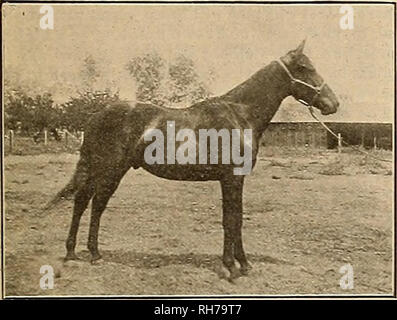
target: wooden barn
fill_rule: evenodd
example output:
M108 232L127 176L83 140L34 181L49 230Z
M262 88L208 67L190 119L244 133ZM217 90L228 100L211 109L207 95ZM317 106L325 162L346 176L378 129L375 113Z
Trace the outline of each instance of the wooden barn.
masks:
M263 139L263 145L274 146L301 147L324 148L332 149L337 147L338 142L336 138L329 133L322 125L312 118L309 112L303 107L291 99L283 104L272 120L264 134ZM335 114L330 116L320 116L330 129L337 134L340 133L345 142L354 145L360 145L366 148L377 148L381 149L392 150L393 144L393 126L391 122L386 120L393 118L388 114L386 115L379 111L375 116L366 110L382 110L386 109L366 102L356 103L362 108L363 112L357 113L350 112L351 108L351 103L345 106Z
M300 147L309 146L315 148L320 147L327 148L327 131L319 123L311 122L271 122L264 134L262 142L264 146L275 146Z
M337 147L337 139L333 136L317 122L271 122L263 137L263 145L274 146L301 147L324 148L332 149ZM348 143L354 145L361 145L367 148L374 148L375 146L380 149L392 150L393 136L393 127L391 123L380 123L326 122L327 126L336 133L340 133L343 139Z

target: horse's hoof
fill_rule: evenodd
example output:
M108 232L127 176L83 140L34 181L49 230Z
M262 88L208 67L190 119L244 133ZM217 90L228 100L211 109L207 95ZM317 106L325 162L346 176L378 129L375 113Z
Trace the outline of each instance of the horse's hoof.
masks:
M227 279L229 283L234 284L234 285L238 283L237 282L241 275L239 274L237 275L235 275L231 276Z
M228 276L228 281L231 283L235 284L235 280L237 279L241 276L240 271L236 268L232 268L234 269L229 270L230 274L229 278Z
M74 253L70 254L67 254L63 260L65 262L69 261L78 260L76 261L80 260L76 254Z
M247 268L242 268L241 267L240 272L242 276L247 276L249 273L249 269Z
M241 275L246 276L249 274L250 270L252 270L252 266L249 264L246 265L241 267L240 270Z
M227 279L229 274L228 270L223 266L222 267L218 267L220 268L216 270L216 272L218 275L220 279Z
M103 264L104 261L100 255L96 257L92 257L91 260L91 264L94 265L99 265Z
M82 260L78 260L74 259L75 260L64 260L63 265L64 267L69 268L80 268L82 263Z

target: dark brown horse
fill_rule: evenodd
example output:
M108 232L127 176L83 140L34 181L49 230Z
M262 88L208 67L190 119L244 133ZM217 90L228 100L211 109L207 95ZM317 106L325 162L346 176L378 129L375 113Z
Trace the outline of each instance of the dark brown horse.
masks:
M258 71L249 79L223 95L200 102L185 109L173 109L160 107L150 104L124 102L113 105L94 115L90 121L86 132L75 174L69 183L50 203L48 207L52 207L61 200L74 194L74 203L73 216L66 244L67 251L66 260L76 259L75 248L80 219L92 197L92 206L88 245L93 262L101 258L98 248L98 234L101 216L110 198L117 188L122 178L131 167L137 169L141 167L153 174L167 179L197 181L220 181L222 191L224 240L223 264L230 272L231 279L248 272L250 268L243 248L242 237L242 207L244 175L235 175L233 164L156 163L148 164L144 157L145 149L150 143L144 136L148 129L158 129L166 133L168 120L175 123L175 130L188 128L197 133L199 129L236 130L252 129L251 149L252 153L252 167L254 167L262 134L283 100L290 95L301 102L315 107L325 114L335 113L339 103L332 91L318 74L307 56L303 54L304 41L298 48L289 52L279 60L272 62ZM240 263L240 271L235 264L235 259ZM218 159L222 159L222 150L220 150Z

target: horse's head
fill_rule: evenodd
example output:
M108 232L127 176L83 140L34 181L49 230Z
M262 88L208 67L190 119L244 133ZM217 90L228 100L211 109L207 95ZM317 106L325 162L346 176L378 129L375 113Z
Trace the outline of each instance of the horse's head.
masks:
M303 41L298 47L298 48L289 52L278 61L288 75L291 81L290 93L295 99L306 105L313 106L321 111L321 113L325 115L335 113L339 105L337 98L329 86L325 83L323 79L316 71L310 60L303 52L305 41Z

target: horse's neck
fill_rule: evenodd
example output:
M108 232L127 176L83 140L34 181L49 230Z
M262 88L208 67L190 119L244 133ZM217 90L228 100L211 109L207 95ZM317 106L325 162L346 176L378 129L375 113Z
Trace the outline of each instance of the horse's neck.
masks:
M273 62L257 72L249 79L226 93L223 97L230 101L247 105L251 107L250 109L253 114L253 116L256 120L257 128L260 131L264 130L277 111L281 103L286 97L290 95L289 91L290 85L290 80L287 74L277 62Z

